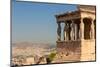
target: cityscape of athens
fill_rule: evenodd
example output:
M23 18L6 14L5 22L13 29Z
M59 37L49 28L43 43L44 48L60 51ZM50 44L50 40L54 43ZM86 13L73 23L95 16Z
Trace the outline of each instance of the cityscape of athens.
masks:
M12 49L11 53L12 51L11 63L12 67L16 67L28 65L34 65L49 64L68 63L92 61L96 61L96 6L92 5L85 5L67 4L57 4L41 3L37 3L31 2L33 3L19 2L14 2L12 1L13 6L12 9Z

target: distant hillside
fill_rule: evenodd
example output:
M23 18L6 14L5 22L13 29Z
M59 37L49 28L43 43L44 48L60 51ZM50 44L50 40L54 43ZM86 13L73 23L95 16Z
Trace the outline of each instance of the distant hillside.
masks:
M43 43L38 43L26 42L17 42L19 43L14 43L13 42L12 47L16 47L23 48L24 46L24 48L28 47L41 48L45 48L45 49L57 47L53 44Z
M38 43L24 42L20 42L18 43L13 43L12 46L12 52L13 56L22 55L27 56L32 55L36 55L40 56L43 55L49 51L53 50L55 47L55 45L51 44L42 43Z

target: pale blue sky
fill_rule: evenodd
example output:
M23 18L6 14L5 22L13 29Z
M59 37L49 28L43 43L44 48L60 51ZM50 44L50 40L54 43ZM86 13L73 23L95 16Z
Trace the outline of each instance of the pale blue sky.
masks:
M15 42L29 41L32 42L40 42L45 43L43 42L50 43L56 43L57 37L56 33L57 27L55 15L61 13L65 12L70 11L76 10L76 5L60 4L50 4L44 3L28 2L19 2L13 1L12 4L12 41Z

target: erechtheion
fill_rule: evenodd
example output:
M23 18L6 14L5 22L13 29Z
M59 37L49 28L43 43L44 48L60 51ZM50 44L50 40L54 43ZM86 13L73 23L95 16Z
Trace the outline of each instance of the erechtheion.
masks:
M96 8L95 6L85 5L79 5L78 4L77 9L76 11L68 12L61 14L56 15L57 25L58 23L57 34L57 51L59 58L63 59L61 60L72 61L88 61L95 60L95 47L96 31ZM62 23L64 24L64 28L62 29L61 25ZM61 35L62 32L61 31L63 30L63 35ZM63 37L63 39L60 38Z

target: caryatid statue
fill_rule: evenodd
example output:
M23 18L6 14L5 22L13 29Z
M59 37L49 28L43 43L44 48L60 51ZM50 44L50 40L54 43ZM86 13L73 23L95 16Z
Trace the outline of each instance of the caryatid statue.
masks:
M59 22L58 24L57 33L57 37L58 41L61 41L61 26Z
M64 40L67 41L68 39L69 28L67 23L65 23L64 30Z
M71 40L74 40L75 38L75 25L73 21L72 20L71 27Z

